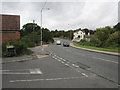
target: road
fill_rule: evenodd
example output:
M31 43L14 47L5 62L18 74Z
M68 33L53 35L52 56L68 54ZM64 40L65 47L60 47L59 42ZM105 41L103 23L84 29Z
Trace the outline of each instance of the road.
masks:
M0 70L4 73L2 73L3 79L3 88L117 88L118 86L117 81L118 83L118 56L104 54L92 52L80 49L78 49L71 47L64 47L61 45L49 45L45 50L50 52L50 55L47 57L29 61L23 62L18 62L3 64L3 70ZM62 42L67 40L61 40ZM70 41L66 41L69 42L70 44Z

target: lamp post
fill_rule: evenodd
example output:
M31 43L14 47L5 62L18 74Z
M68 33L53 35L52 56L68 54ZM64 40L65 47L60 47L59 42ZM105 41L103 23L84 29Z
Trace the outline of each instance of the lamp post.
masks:
M70 39L69 37L70 41L72 37L71 36L71 29L70 32ZM67 25L70 26L70 24Z
M44 8L47 2L47 0L46 0L41 10L41 48L42 46L42 40L43 42L42 34L43 36L42 29L42 13L43 9L46 9ZM45 8L48 9L49 11L49 8Z
M34 28L35 20L33 20L33 43L34 41L34 32L35 26Z
M43 37L42 28L42 13L44 9L46 9L51 10L48 8L44 8L44 6L41 10L41 48L42 46L42 42L43 40L42 35Z

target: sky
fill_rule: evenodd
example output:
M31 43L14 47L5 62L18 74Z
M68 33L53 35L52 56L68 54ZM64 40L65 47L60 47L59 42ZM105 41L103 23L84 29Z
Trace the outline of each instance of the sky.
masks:
M101 28L106 26L110 26L112 27L118 23L118 0L19 0L2 0L2 12L0 12L0 14L1 14L20 15L20 27L21 29L23 25L27 23L32 23L34 19L36 21L34 22L41 26L41 10L45 3L47 1L47 2L43 10L42 11L42 27L48 28L50 30L72 30L70 29L74 30L80 28L87 28L93 30L94 30L97 28ZM48 7L49 9L49 10L47 9Z

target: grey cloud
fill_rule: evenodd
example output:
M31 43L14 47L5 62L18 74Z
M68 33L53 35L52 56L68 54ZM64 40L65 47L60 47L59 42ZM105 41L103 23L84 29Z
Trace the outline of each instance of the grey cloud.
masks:
M112 26L116 24L118 22L117 19L118 12L117 9L118 9L117 4L119 3L115 2L78 2L47 2L45 8L50 8L50 10L43 10L43 26L48 28L52 30L57 29L61 29L61 30L65 29L66 30L70 29L85 28L93 29L106 26L108 25ZM6 2L2 3L2 13L9 14L16 14L21 16L21 28L22 26L22 25L28 23L28 22L32 22L33 18L39 25L41 24L40 19L41 19L40 16L41 12L40 11L44 3L45 2Z

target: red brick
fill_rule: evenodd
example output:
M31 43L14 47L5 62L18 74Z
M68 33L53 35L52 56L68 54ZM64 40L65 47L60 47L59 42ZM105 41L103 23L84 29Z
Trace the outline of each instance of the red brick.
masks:
M20 16L18 15L0 15L0 22L1 20L0 24L2 24L0 26L2 26L0 29L1 33L0 31L0 36L2 32L2 39L0 41L0 45L4 43L5 43L10 40L15 40L13 39L17 40L15 39L19 40L20 38L20 31L19 33L20 29Z

